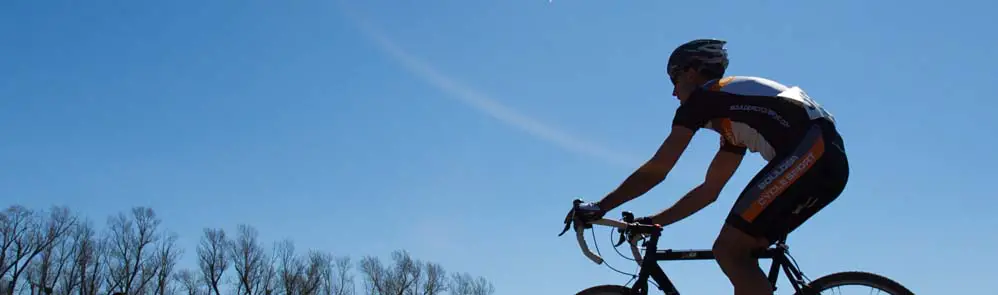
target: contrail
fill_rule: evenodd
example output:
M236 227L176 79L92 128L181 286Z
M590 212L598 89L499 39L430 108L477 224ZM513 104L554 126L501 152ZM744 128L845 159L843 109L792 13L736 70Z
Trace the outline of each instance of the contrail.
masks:
M347 15L360 30L364 36L370 39L380 48L418 77L446 93L452 98L492 117L506 124L527 132L537 138L571 151L595 157L612 164L630 167L639 162L633 157L617 153L596 144L575 137L553 127L547 125L525 115L512 108L508 107L484 94L462 84L438 71L431 65L410 54L363 19L347 10L343 1L339 1Z

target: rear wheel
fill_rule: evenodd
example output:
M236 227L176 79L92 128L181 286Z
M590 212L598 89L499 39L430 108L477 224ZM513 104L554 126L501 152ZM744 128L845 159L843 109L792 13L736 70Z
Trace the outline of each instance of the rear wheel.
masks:
M631 289L625 286L615 285L601 285L588 288L576 294L577 295L631 295Z
M819 278L811 282L805 290L797 295L839 294L880 294L903 295L914 295L912 292L897 282L888 278L872 273L851 271L831 274ZM867 291L842 291L843 287L847 290L858 289L867 290L861 287L873 288ZM873 292L875 290L880 292Z

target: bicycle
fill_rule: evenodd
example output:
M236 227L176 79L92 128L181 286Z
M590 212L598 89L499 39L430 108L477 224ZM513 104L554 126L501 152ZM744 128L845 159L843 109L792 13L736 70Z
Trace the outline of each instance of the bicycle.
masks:
M658 261L701 260L715 260L712 250L658 250L657 246L662 230L662 226L635 223L633 213L624 210L621 221L604 218L584 224L579 224L574 216L574 212L583 201L576 198L573 209L566 218L565 227L559 236L563 235L573 223L579 245L585 255L596 264L603 264L604 260L600 255L591 251L586 242L583 233L586 227L593 225L602 225L616 228L620 234L616 247L627 241L630 245L634 260L640 268L634 282L633 286L607 284L594 286L580 291L575 295L647 295L649 279L666 295L679 295L679 292L659 265ZM911 291L896 281L874 273L858 271L849 271L833 273L811 281L801 272L797 263L790 254L785 235L771 246L754 255L759 259L773 259L767 276L775 292L776 284L781 268L798 295L819 294L823 291L842 286L853 285L867 286L892 295L915 295ZM647 255L643 258L637 244L638 240L644 240L643 246Z

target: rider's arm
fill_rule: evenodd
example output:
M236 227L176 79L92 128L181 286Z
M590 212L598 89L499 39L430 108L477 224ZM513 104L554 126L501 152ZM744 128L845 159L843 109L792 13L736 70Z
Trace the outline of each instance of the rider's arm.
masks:
M620 186L601 200L598 205L601 209L608 211L645 193L664 180L688 145L696 130L676 125L654 155L620 184Z
M708 169L704 182L700 185L690 191L670 208L666 209L652 217L652 222L664 226L674 223L691 215L715 201L726 184L739 166L743 158L745 153L744 149L733 148L721 145L723 146L715 155Z

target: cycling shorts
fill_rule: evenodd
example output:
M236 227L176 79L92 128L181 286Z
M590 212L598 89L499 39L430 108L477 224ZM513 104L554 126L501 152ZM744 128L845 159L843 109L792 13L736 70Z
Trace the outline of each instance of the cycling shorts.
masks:
M767 238L771 244L783 238L839 196L844 189L849 175L848 161L845 153L842 139L831 122L819 118L813 124L793 151L775 157L750 181L741 194L726 219L726 223L753 236Z

